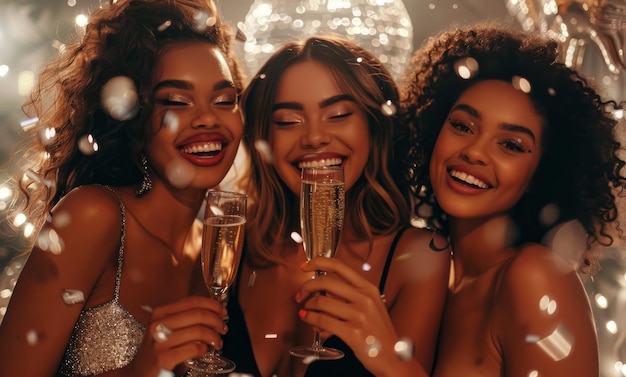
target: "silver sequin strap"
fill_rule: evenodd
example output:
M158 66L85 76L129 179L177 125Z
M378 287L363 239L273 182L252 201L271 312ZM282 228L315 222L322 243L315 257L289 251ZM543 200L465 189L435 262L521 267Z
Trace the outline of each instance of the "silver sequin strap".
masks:
M115 287L114 295L113 300L117 303L119 303L119 292L121 283L121 279L123 260L125 237L126 220L125 213L125 207L118 192L113 189L112 187L103 185L102 187L106 188L109 190L117 197L121 212L121 226L120 245L118 253L117 268L116 272Z

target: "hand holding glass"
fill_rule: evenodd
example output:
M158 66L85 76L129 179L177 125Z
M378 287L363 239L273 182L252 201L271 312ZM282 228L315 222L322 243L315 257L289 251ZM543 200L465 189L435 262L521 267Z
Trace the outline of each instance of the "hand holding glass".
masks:
M324 257L331 258L335 255L343 226L345 199L343 169L340 165L330 167L304 168L301 173L301 193L300 222L304 248L307 260L317 257ZM298 346L290 349L290 354L298 357L331 360L339 359L344 356L343 352L332 348L322 347L319 331L315 330L314 343L310 346ZM323 275L324 271L315 271L315 278Z
M209 191L207 195L203 229L201 255L202 271L205 283L212 297L219 301L221 297L225 294L234 280L239 265L244 239L246 201L248 196L239 193L223 191ZM219 356L211 346L209 352L200 358L187 361L187 365L193 369L212 374L220 374L232 372L235 368L234 362Z

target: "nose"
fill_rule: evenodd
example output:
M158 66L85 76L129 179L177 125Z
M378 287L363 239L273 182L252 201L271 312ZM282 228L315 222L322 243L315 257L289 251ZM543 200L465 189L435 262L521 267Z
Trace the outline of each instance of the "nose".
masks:
M303 132L301 142L302 147L314 149L319 148L325 146L329 144L331 139L331 135L327 131L322 123L317 121L308 121L303 128Z
M219 124L218 118L216 114L214 108L213 110L209 104L201 104L196 106L196 111L191 122L192 128L206 128L208 129L217 127Z
M461 151L461 157L469 163L479 165L487 165L489 162L488 144L487 141L479 138L477 138L468 143Z

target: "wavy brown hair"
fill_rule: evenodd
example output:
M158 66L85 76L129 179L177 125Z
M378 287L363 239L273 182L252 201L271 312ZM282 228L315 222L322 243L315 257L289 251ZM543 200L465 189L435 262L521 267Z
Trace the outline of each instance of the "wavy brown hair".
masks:
M260 69L242 95L242 106L245 120L242 144L250 155L251 173L242 184L242 188L249 196L253 204L250 212L247 233L247 248L256 250L254 255L248 255L254 263L262 265L280 263L280 258L272 252L288 241L290 232L299 230L299 199L282 181L271 164L266 163L254 146L258 140L272 140L272 110L281 74L289 67L302 61L318 61L328 68L342 91L355 99L368 115L371 145L365 169L356 183L346 194L346 221L352 223L358 237L372 241L374 236L391 233L409 222L409 212L405 199L392 178L390 169L393 158L391 144L403 128L395 114L389 116L380 107L388 102L398 107L398 91L391 75L372 53L352 42L335 36L317 36L305 40L288 43L273 55Z
M32 171L29 178L18 180L26 198L20 204L35 218L51 209L65 194L75 187L88 184L99 184L117 186L138 184L142 179L142 171L138 161L138 154L146 139L153 107L151 84L161 51L168 44L186 41L203 41L216 45L226 57L238 87L243 88L241 71L232 51L230 30L220 16L212 0L120 0L114 4L98 9L92 14L84 32L73 37L74 41L65 46L59 55L50 60L40 73L33 90L23 108L28 117L38 118L40 126L28 131L29 135L23 150L28 152L20 166ZM135 83L139 97L139 112L133 119L119 121L108 116L101 106L100 93L104 83L116 76L127 76ZM92 134L99 147L97 153L87 156L79 151L78 142L81 136ZM54 127L57 135L45 144L39 136L43 127Z
M429 165L436 139L451 107L463 92L480 80L494 79L510 82L517 76L527 79L532 87L529 97L546 124L541 159L527 192L510 212L517 228L516 246L528 242L539 242L549 229L557 223L578 220L588 234L588 244L610 245L615 240L607 225L614 222L619 235L617 196L623 196L625 184L622 169L625 163L618 155L621 148L616 136L618 123L610 111L623 106L612 101L603 101L600 96L579 73L559 62L559 45L555 41L492 24L480 24L446 31L428 40L414 55L403 79L402 108L412 128L411 144L406 158L408 182L417 202L413 211L429 225L447 234L447 217L437 203L429 179ZM455 64L469 57L476 59L478 73L467 80L456 74ZM555 205L560 215L554 224L540 221L540 212L549 205Z

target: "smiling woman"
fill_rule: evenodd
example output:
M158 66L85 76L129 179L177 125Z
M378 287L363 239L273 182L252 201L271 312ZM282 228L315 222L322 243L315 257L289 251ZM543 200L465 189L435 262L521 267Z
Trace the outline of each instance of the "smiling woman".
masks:
M392 169L397 165L390 152L394 141L404 130L396 114L398 94L391 75L371 53L354 43L340 38L320 36L288 43L271 57L252 80L242 95L245 118L243 143L250 155L251 171L240 183L252 200L243 259L237 284L232 289L228 307L230 332L224 339L224 355L237 363L237 372L261 376L409 376L426 375L431 368L449 269L449 253L435 251L429 247L432 238L439 245L446 243L431 232L410 227L407 202L392 178ZM291 233L299 231L300 170L305 167L342 165L345 178L345 216L336 258L313 258L308 266L302 245L292 240ZM290 356L289 349L295 345L308 344L313 337L313 327L321 330L326 346L339 349L347 355L341 360L308 362L316 358L302 360ZM396 344L413 344L415 348L402 356L393 351ZM314 269L326 271L328 275L311 281ZM316 295L320 291L329 292L327 296Z
M599 376L597 340L589 303L577 272L588 273L597 268L591 249L611 245L619 233L617 200L625 194L626 183L617 135L619 125L611 112L618 104L603 100L582 76L558 61L558 45L555 41L515 32L493 25L477 25L444 32L428 41L415 52L411 68L406 73L402 104L413 130L407 158L407 175L416 200L415 213L429 225L447 235L453 254L451 276L433 373L434 377L473 376ZM582 235L568 234L566 238L568 258L556 251L564 249L563 245L553 244L554 251L541 244L552 230L574 222ZM573 255L575 250L583 250L582 255Z
M0 363L3 375L54 376L79 376L109 374L153 377L166 370L181 368L184 361L203 355L209 343L219 348L225 330L223 306L216 300L190 295L192 273L200 252L201 227L196 217L208 189L216 187L229 170L236 154L243 127L238 102L242 82L237 63L231 54L230 35L211 1L199 0L121 0L94 13L79 40L66 46L65 52L48 63L24 108L28 115L41 122L31 125L23 166L27 174L16 179L26 196L12 211L25 214L39 232L19 278L0 329Z

